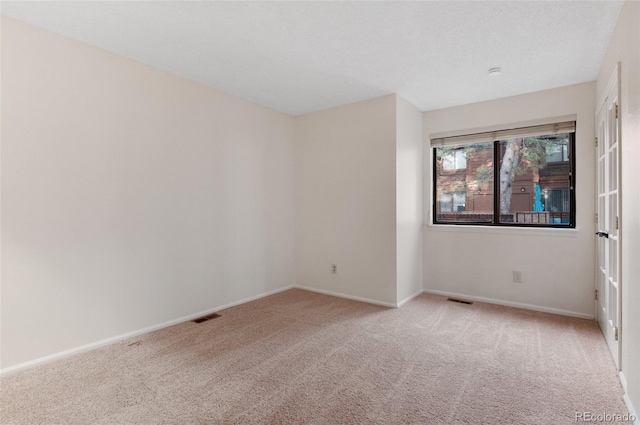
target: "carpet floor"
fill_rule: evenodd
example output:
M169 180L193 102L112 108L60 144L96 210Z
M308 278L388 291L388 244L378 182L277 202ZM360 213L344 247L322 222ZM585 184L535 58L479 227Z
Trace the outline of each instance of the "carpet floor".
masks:
M448 302L441 296L421 295L397 310L294 289L219 312L221 317L198 324L188 322L7 376L0 379L0 422L6 424L223 424L285 423L300 424L552 424L575 423L576 412L627 414L615 368L597 322L481 303L470 305Z

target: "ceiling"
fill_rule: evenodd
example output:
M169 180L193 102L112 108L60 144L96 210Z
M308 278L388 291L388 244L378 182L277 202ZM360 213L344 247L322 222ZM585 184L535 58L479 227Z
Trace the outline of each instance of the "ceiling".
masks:
M132 1L116 2L89 1L79 2L1 2L2 14L112 52L292 115L298 115L396 92L424 111L504 97L595 80L622 6L622 0L607 1L522 1L332 2L203 2L197 1L149 2ZM489 77L488 69L501 66L501 76Z

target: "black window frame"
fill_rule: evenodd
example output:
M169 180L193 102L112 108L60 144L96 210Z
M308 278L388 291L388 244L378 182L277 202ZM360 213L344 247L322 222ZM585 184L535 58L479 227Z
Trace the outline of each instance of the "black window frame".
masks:
M569 177L570 205L569 224L545 223L534 223L510 222L500 223L500 197L496 195L500 193L499 189L500 181L499 175L500 171L500 157L501 151L500 146L501 140L493 140L493 189L494 193L492 222L468 222L438 221L437 206L437 176L438 172L437 161L437 152L438 146L432 146L432 193L433 197L432 208L432 225L439 225L468 226L501 227L565 229L576 229L576 186L575 131L568 133L569 137L568 144L568 160L570 168ZM473 141L464 145L473 144ZM450 169L445 172L451 172Z

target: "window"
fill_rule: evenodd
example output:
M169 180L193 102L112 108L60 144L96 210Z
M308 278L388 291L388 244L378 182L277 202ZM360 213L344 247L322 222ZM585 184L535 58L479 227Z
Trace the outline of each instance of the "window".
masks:
M442 193L440 196L440 210L443 212L461 212L465 210L466 198L465 194L456 193L452 194L448 193Z
M553 124L432 140L434 193L433 224L464 224L539 227L575 227L575 165L572 153L575 148L575 121Z
M557 144L553 145L549 145L545 147L546 153L546 163L561 162L568 162L568 148L567 144Z
M453 170L457 170L466 169L466 153L464 149L456 149L449 152L442 152L442 165L443 169L448 171Z

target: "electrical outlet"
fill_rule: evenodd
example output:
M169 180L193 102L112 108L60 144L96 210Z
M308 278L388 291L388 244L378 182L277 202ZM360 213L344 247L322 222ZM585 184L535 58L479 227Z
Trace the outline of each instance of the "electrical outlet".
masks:
M513 282L516 283L522 283L522 276L520 271L513 271Z
M331 271L332 274L337 274L337 266L336 264L332 264Z

